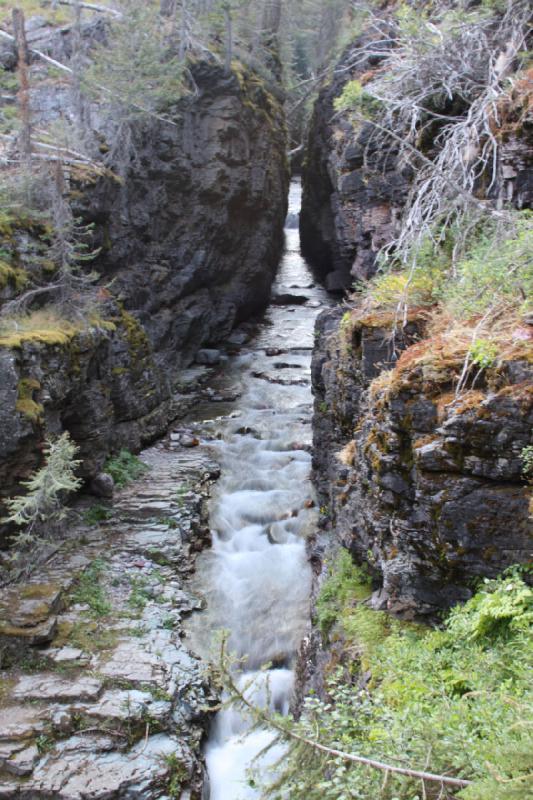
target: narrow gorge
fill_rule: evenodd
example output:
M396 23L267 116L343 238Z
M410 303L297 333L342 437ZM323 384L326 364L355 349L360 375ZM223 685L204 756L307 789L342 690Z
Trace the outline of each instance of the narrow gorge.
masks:
M364 4L347 0L169 0L104 2L22 0L0 10L0 798L15 800L531 800L533 469L533 120L532 19L528 0L397 0Z

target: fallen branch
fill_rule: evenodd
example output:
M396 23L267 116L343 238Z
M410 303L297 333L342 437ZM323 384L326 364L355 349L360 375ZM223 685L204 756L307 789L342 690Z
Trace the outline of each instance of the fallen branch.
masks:
M73 7L77 7L103 13L107 13L118 19L122 18L122 13L118 10L96 4L85 2L77 2L74 0L55 0L56 3Z
M325 745L301 735L277 722L267 711L256 706L246 697L243 691L235 683L228 668L224 666L227 662L227 656L224 643L222 643L222 672L232 694L243 705L250 710L254 718L277 731L283 737L292 739L308 746L315 750L348 762L360 764L388 773L400 774L417 779L464 788L472 783L472 781L410 768L391 765L376 759L345 752Z
M29 47L30 52L36 55L50 65L72 76L74 73L72 69L66 65L48 56L41 51ZM179 126L171 120L147 109L135 103L129 102L130 106L158 120L177 128ZM94 87L112 98L118 99L122 102L125 102L121 97L106 87L98 84ZM15 41L14 37L0 29L0 37L7 39L13 42Z

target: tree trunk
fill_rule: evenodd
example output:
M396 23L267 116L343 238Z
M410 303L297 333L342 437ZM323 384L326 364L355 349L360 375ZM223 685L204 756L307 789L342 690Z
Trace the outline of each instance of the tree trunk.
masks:
M28 67L29 56L25 32L25 23L23 10L17 8L12 11L13 28L18 58L18 65L19 87L18 98L21 121L21 128L19 136L19 146L23 160L29 165L31 161L31 121Z
M281 20L281 0L264 0L262 24L262 29L265 40L265 42L270 43L275 39L279 31Z
M226 26L226 45L225 68L226 72L230 74L233 54L233 28L231 10L229 2L224 4L224 15Z
M189 44L187 12L187 0L181 0L180 32L179 45L179 57L180 63L184 61Z

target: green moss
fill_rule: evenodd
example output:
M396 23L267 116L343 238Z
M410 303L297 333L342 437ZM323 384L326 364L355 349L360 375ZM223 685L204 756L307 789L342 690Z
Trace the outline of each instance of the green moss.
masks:
M113 513L112 509L101 504L95 504L85 511L82 516L85 523L92 526L108 520L112 517Z
M8 285L19 291L25 287L29 280L28 272L25 269L13 267L4 261L0 260L0 289L6 288Z
M144 329L137 319L130 313L122 309L120 316L120 323L122 326L129 344L130 352L133 358L136 359L141 355L147 354L149 350L149 341Z
M74 332L70 334L63 330L39 330L30 332L12 333L0 336L0 347L11 348L16 348L21 347L24 343L31 342L45 344L50 346L67 344Z
M44 409L42 405L33 399L33 394L41 388L41 384L36 379L20 379L18 386L18 398L16 404L16 411L35 423L40 423L42 420Z
M345 610L353 607L359 601L369 596L371 589L370 579L365 571L354 563L348 551L343 548L338 555L321 589L316 603L317 623L324 637L326 637L334 624L340 620L340 616Z

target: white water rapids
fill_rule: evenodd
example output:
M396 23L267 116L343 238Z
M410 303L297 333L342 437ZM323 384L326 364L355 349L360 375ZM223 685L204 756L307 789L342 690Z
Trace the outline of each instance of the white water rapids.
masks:
M270 306L253 340L225 366L225 381L240 384L242 394L234 412L207 423L218 438L210 442L222 469L211 504L212 549L198 557L194 588L206 599L206 609L192 618L188 631L194 648L204 656L209 652L215 630L223 629L229 632L229 649L246 660L243 674L237 679L254 701L288 714L294 678L293 670L296 654L307 625L311 575L305 549L305 535L316 523L316 508L312 507L313 491L310 481L311 404L310 365L315 317L328 301L325 291L313 285L313 278L299 251L299 235L296 227L286 228L286 248L273 293L299 295L299 304ZM217 713L205 751L209 777L206 800L250 800L261 796L250 777L249 768L257 768L261 776L268 778L268 766L284 753L279 744L255 763L254 759L272 739L272 733L262 729L250 731L250 722L232 707ZM293 180L289 197L289 223L292 227L300 206L300 184ZM260 669L266 662L274 665L265 672Z

